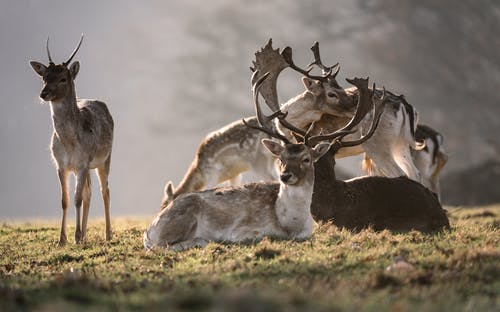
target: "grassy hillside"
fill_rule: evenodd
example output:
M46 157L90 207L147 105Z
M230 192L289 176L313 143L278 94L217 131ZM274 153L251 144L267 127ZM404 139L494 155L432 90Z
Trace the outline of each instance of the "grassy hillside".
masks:
M261 311L328 310L373 311L488 311L500 308L500 234L499 228L500 205L481 208L462 210L450 207L452 231L436 235L425 235L415 232L403 235L386 232L376 233L369 230L354 234L327 224L321 225L311 240L304 242L276 241L267 239L252 245L229 245L212 243L206 249L195 249L177 253L168 251L145 252L142 246L142 233L150 220L114 220L115 237L111 243L104 242L104 224L95 220L91 222L88 244L81 246L70 244L63 248L56 247L59 229L57 222L44 222L17 224L4 223L0 227L0 310L29 309L51 311L84 310L199 310Z

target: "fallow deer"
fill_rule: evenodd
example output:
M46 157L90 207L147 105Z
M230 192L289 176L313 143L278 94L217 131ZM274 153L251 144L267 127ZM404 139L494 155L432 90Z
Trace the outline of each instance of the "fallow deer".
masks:
M421 184L406 177L393 178L376 176L357 178L343 182L336 179L335 174L335 153L342 148L350 147L350 145L336 139L332 144L330 149L315 165L316 172L311 211L315 220L332 221L335 225L353 230L371 227L375 230L387 229L398 232L403 232L414 230L425 232L432 232L449 228L449 221L436 196ZM359 106L370 107L370 98L373 98L374 106L384 106L388 95L384 92L381 98L377 97L376 93L368 88L368 79L356 79L348 81L356 86L359 91L358 103L358 108L352 120L363 120L362 112L367 111ZM318 137L322 140L331 139L328 135ZM342 129L349 130L353 127L348 125ZM315 140L310 140L311 144L315 144Z
M69 173L73 173L76 177L76 188L74 198L74 203L76 210L76 220L75 243L81 243L85 241L91 193L89 169L96 169L100 184L102 197L104 202L106 229L106 240L110 240L112 235L110 219L108 177L110 168L113 133L113 119L105 103L95 100L77 99L74 81L79 71L80 65L78 61L70 63L79 49L83 39L83 34L80 41L67 61L56 65L52 60L49 49L49 39L46 46L49 62L48 66L32 60L30 63L35 72L42 77L43 87L40 95L41 99L50 103L53 126L53 131L51 143L51 154L56 166L61 189L62 217L59 245L63 245L67 242L66 229L66 219L69 202ZM83 213L81 217L81 208L83 204Z
M311 149L303 144L292 143L269 126L269 119L261 113L258 101L260 87L268 75L265 74L253 84L253 99L259 125L242 121L247 125L283 141L286 145L264 138L261 143L280 161L280 182L266 182L247 184L243 186L213 189L200 192L182 194L171 202L157 216L144 234L143 242L146 249L157 247L166 247L178 250L198 246L203 246L209 241L238 242L260 239L265 236L270 236L287 239L307 239L312 235L314 224L310 209L314 180L314 162L328 150L329 143L321 142ZM285 115L280 112L281 118Z

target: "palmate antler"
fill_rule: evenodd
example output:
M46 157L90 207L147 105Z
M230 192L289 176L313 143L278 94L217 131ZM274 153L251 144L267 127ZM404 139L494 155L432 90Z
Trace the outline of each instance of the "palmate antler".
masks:
M255 129L262 131L267 134L282 141L286 144L291 143L288 139L277 131L272 122L273 118L278 118L281 120L286 117L286 114L280 111L279 108L275 112L268 116L264 115L264 114L260 106L259 99L258 101L259 93L264 83L270 75L269 71L263 75L259 78L257 78L259 74L259 70L255 70L252 76L252 85L253 101L257 119L259 125L255 126L250 124L244 119L241 120L247 127Z
M249 68L255 73L252 77L251 85L255 87L255 83L262 77L257 77L256 72L267 73L268 77L260 87L260 91L268 107L274 112L280 110L276 86L277 79L280 74L285 68L289 67L288 63L284 60L279 51L279 49L273 49L272 44L272 38L268 42L265 46L255 53L255 61L253 61L253 67Z

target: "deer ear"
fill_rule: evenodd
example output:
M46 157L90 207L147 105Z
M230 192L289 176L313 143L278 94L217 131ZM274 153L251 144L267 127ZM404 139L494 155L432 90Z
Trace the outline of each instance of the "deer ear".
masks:
M322 142L318 144L311 150L312 154L313 162L315 162L318 160L329 151L331 144L327 142Z
M76 61L71 64L69 69L71 76L73 80L75 79L79 71L80 65L78 61Z
M30 61L30 64L33 69L38 75L43 77L45 75L47 68L45 65L39 62L35 61Z
M279 156L282 152L284 148L280 143L267 139L262 139L262 143L270 152L276 156Z
M167 198L173 199L174 195L173 186L172 181L169 181L166 185L164 189L164 197Z
M307 90L312 92L313 91L314 81L311 79L307 77L302 77L302 81L306 89Z

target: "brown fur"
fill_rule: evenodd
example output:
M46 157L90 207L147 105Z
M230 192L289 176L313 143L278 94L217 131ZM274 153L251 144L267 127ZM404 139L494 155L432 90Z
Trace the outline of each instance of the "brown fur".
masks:
M387 229L398 232L406 232L412 230L416 230L424 232L432 232L449 228L449 221L436 196L422 185L405 177L394 178L380 177L367 177L350 180L345 182L336 180L334 170L335 162L334 157L335 149L320 159L315 165L316 173L311 211L316 220L331 221L338 226L353 230L358 230L369 227L379 230Z

